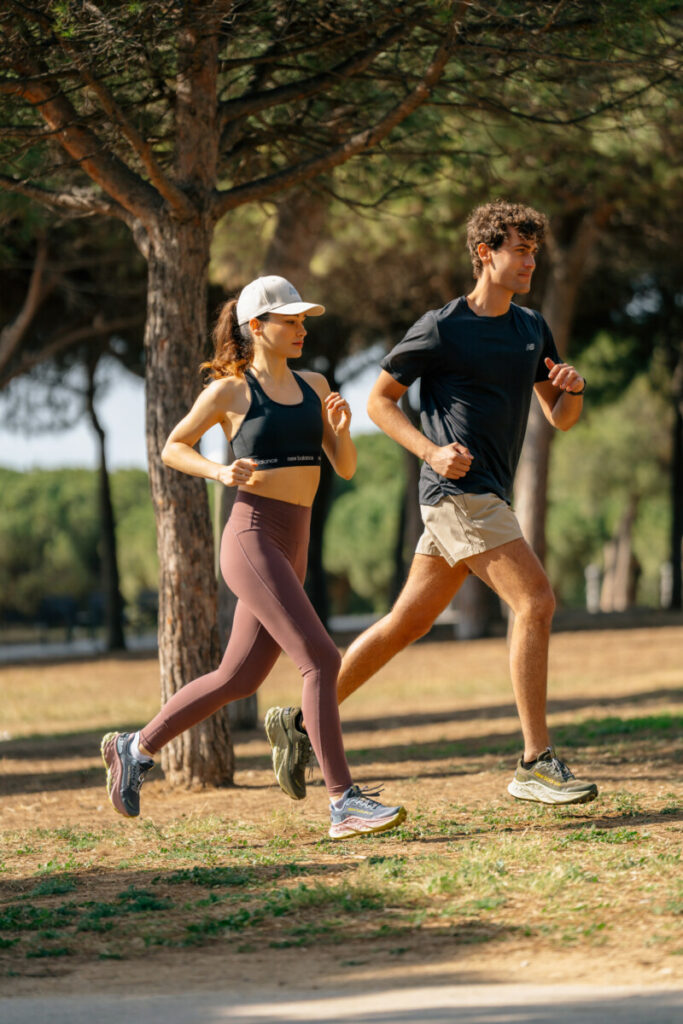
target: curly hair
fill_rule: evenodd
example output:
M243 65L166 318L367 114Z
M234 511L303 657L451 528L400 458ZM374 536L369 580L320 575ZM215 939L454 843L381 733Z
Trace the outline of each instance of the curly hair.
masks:
M473 267L474 277L478 278L482 271L482 262L477 251L477 246L483 242L494 250L499 249L506 239L510 228L515 228L525 241L534 241L539 247L543 241L548 224L545 215L528 206L499 199L476 208L467 220L467 244Z
M253 361L254 345L252 333L247 324L240 326L236 316L237 299L228 300L220 309L212 334L214 345L214 358L199 365L201 370L206 371L213 380L233 375L241 377ZM265 313L257 318L264 323L269 320L271 314Z

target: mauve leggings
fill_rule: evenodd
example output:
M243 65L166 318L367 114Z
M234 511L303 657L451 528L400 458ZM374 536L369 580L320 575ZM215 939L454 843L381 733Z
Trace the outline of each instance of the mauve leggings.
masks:
M336 799L352 785L343 745L336 691L340 654L316 614L304 590L311 509L239 491L221 542L220 565L225 581L238 598L229 642L219 668L184 685L165 705L158 715L141 731L140 744L152 754L182 732L206 718L226 704L254 693L273 667L281 649L293 659L303 676L302 706L304 721L330 796Z

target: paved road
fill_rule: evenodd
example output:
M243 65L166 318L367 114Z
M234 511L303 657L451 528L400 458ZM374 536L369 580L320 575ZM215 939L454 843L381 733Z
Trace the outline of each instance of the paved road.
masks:
M605 1020L624 1024L679 1024L683 1019L683 989L656 989L602 988L590 986L472 985L426 985L359 995L338 990L327 992L264 991L257 995L241 996L234 991L141 997L89 996L0 999L0 1020L5 1024L140 1024L299 1024L310 1022L317 1024L502 1024L602 1024Z

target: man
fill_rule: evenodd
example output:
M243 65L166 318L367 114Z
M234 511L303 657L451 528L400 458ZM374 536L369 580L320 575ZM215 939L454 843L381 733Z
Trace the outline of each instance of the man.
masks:
M575 368L560 361L550 330L540 314L512 303L513 295L528 293L547 223L543 214L519 204L497 201L475 209L468 221L467 242L476 281L472 292L422 316L385 358L367 404L370 417L386 434L423 460L419 492L424 527L405 586L391 611L352 642L343 659L338 680L338 701L343 701L397 653L425 633L450 602L470 571L481 578L515 613L510 645L510 671L525 747L507 791L517 798L551 804L587 803L597 796L596 784L576 779L552 749L546 720L547 662L554 597L543 567L525 540L510 504L514 476L521 451L533 390L548 421L563 431L573 426L581 414L585 382ZM271 708L266 717L266 730L273 749L273 765L281 789L297 800L305 795L304 771L311 751L298 708ZM397 404L408 388L419 377L422 432L415 428Z

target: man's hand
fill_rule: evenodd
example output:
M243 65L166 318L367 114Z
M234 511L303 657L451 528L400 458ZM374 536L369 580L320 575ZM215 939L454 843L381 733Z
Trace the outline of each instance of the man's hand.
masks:
M581 393L585 386L585 380L576 370L573 366L565 363L555 363L549 358L545 358L544 362L549 371L549 380L553 385L561 390L572 394Z
M473 458L467 447L455 442L442 447L436 447L426 460L432 469L440 475L452 479L459 479L465 476L470 469Z

